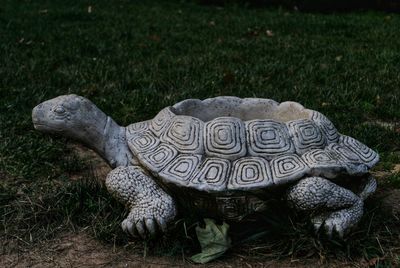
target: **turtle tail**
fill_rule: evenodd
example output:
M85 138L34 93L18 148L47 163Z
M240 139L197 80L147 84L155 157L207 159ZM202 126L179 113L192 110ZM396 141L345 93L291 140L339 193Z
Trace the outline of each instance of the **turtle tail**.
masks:
M365 181L360 188L361 190L356 194L363 200L364 200L368 198L369 196L375 192L377 187L377 183L374 177L370 175L370 176L367 177Z

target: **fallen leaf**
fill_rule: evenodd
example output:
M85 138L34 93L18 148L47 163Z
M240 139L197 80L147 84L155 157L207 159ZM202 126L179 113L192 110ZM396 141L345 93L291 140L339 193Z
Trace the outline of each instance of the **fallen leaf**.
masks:
M231 240L228 235L229 224L225 223L221 225L216 225L213 219L204 219L205 223L205 228L202 228L199 226L196 227L196 232L201 248L201 253L192 256L191 259L194 262L203 264L211 261L219 257L228 250L231 246Z

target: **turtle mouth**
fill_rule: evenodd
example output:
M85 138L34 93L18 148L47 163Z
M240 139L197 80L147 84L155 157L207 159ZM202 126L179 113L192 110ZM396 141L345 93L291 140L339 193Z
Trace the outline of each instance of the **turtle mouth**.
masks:
M43 132L62 132L63 130L59 128L53 127L50 126L43 123L37 122L33 122L34 126L35 129Z

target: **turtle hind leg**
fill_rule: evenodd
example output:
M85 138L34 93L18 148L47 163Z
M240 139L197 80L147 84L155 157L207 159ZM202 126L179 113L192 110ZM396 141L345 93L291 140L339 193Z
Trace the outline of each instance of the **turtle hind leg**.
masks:
M126 219L121 224L124 231L133 235L139 234L141 237L145 237L147 232L152 236L156 235L157 230L166 231L168 222L173 220L177 213L174 200L159 186L155 182L152 177L149 177L139 166L130 166L126 167L117 167L108 174L106 181L106 185L109 192L122 203L130 208L130 212Z
M360 220L363 214L363 200L358 196L349 190L339 186L329 180L319 177L308 177L301 180L289 189L287 195L287 199L292 206L298 210L312 212L315 216L311 219L317 232L322 227L330 238L335 231L341 238L348 233Z

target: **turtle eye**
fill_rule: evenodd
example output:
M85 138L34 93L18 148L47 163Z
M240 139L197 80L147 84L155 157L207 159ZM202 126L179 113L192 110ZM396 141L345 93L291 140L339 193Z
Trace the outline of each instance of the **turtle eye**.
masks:
M62 106L58 106L54 108L54 112L60 115L64 114L66 111Z

